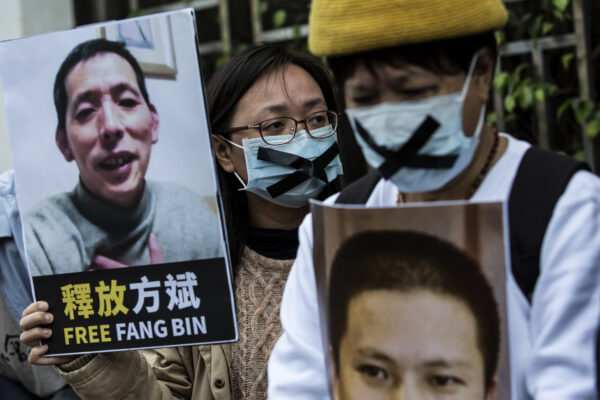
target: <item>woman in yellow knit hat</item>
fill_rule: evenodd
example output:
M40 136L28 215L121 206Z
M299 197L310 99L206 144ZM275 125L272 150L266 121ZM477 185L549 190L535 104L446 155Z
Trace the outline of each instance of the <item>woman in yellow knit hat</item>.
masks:
M373 171L327 202L362 203L375 208L419 201L460 200L483 201L508 201L512 265L507 278L507 295L512 399L595 399L595 339L600 313L600 201L600 180L575 161L534 147L483 123L496 61L496 43L492 32L505 24L508 13L500 0L312 0L308 48L317 55L325 56L346 102L346 112L363 155ZM281 320L284 331L269 360L269 397L275 399L323 399L329 396L313 266L311 218L306 218L300 229L300 247L285 288L281 309ZM380 366L356 366L355 379L361 379L406 399L405 385ZM431 389L446 393L461 383L447 379L442 386ZM440 380L432 380L422 384L431 385Z

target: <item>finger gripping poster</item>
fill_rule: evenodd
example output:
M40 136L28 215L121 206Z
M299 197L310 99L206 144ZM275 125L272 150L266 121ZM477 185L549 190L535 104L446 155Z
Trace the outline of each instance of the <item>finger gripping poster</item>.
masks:
M333 397L338 400L404 396L410 393L419 398L510 399L510 383L505 292L505 240L502 204L453 202L444 204L412 205L390 208L370 208L347 206L328 206L312 203L314 239L314 261L323 339Z
M97 25L0 43L0 76L15 171L17 198L22 223L26 257L35 299L47 301L54 317L48 355L60 355L154 347L229 342L237 340L231 279L221 208L199 67L193 10L183 10Z

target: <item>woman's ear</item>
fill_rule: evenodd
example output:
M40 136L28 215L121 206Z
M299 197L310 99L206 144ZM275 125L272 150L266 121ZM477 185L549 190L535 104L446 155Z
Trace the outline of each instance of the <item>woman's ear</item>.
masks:
M224 140L217 135L211 134L211 140L214 152L218 162L225 172L232 173L236 170L231 156L231 146Z
M496 61L490 48L484 47L477 51L477 62L475 67L473 79L476 86L477 94L482 103L487 103L489 99L490 87L492 83Z

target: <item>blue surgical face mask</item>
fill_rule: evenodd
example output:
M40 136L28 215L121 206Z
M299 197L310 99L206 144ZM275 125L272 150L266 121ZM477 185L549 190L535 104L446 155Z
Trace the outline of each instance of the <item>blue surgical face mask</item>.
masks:
M476 60L476 55L472 60L466 80L461 92L448 95L434 97L412 102L383 103L373 106L351 109L346 111L364 156L370 166L379 170L383 177L393 182L401 192L410 193L432 191L444 186L468 166L477 147L485 113L485 105L481 111L478 124L473 135L468 138L463 131L463 105L472 77Z
M244 182L238 174L234 172L242 184L244 190L254 193L273 203L286 207L297 208L305 206L309 200L318 196L328 183L332 182L338 175L343 174L335 135L322 139L314 139L305 131L299 131L289 143L273 146L266 145L262 138L244 139L241 146L224 138L231 144L244 150L248 179L248 183ZM331 132L332 126L327 126L310 133L325 136L327 131ZM290 141L290 135L281 136L280 142Z

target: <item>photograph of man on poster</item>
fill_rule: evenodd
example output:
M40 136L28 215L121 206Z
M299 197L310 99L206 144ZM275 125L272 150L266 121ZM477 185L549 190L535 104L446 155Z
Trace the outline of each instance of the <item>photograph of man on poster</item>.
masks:
M75 162L79 171L79 182L73 182L74 190L42 199L26 212L23 219L27 257L32 276L129 266L210 258L223 256L215 203L177 184L151 181L146 179L152 148L159 140L160 115L149 97L144 75L137 61L122 43L101 39L92 39L76 45L63 61L55 77L54 100L58 121L55 133L55 143L66 162Z
M452 244L430 235L411 231L364 231L345 240L335 255L331 269L328 300L329 350L334 394L336 400L394 398L422 399L438 397L469 400L495 399L498 385L497 368L500 344L500 318L493 290L477 262Z

